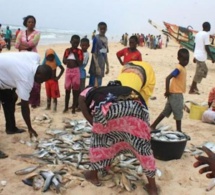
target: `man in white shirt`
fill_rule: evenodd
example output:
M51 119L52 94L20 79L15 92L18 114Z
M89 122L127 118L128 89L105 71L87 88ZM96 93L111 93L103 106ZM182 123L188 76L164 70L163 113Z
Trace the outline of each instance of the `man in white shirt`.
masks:
M209 48L210 42L209 32L211 27L210 24L211 23L205 22L203 24L203 31L198 32L195 37L194 54L194 58L193 62L197 64L196 69L195 75L190 89L189 94L199 94L199 91L197 87L197 83L201 83L202 79L207 77L208 70L207 66L205 62L207 60L207 56L209 56L212 61L213 64L215 60L212 55Z
M21 109L23 118L26 123L30 137L38 135L31 125L30 112L28 102L29 98L33 85L34 81L38 83L41 83L50 79L52 75L52 71L50 67L46 65L39 65L40 58L38 54L33 52L14 52L12 53L4 53L0 54L0 99L4 112L6 123L6 133L9 134L21 133L24 131L17 128L16 126L14 112L15 114L15 103L17 99L17 94L21 101ZM0 150L0 158L2 156Z

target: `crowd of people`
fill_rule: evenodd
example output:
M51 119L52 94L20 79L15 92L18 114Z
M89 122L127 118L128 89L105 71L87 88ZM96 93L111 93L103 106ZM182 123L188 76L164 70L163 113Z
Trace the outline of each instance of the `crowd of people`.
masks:
M136 36L138 41L138 46L142 47L145 46L151 49L162 49L163 42L162 39L161 35L153 35L151 34L145 35L141 33L142 34L136 33L134 34L132 34L132 36ZM122 45L127 46L128 40L128 33L124 33L126 34L123 34L121 39L120 42ZM165 44L166 48L168 45L169 39L167 36L166 45Z
M60 91L58 81L62 76L65 70L65 106L63 112L68 112L70 108L69 104L71 92L73 96L72 109L73 114L81 110L84 116L93 127L89 153L91 161L91 169L85 173L85 178L98 187L101 183L98 177L98 171L106 169L117 155L123 152L130 152L134 154L140 162L144 172L148 180L147 188L150 195L157 195L158 192L155 180L156 167L150 143L150 133L151 129L156 129L157 124L165 117L169 117L172 112L176 121L176 127L177 131L182 131L182 127L181 122L183 114L183 94L186 90L186 67L189 62L189 51L184 48L178 50L178 64L172 72L166 77L166 89L165 94L167 101L165 108L152 125L149 124L148 107L148 103L149 99L152 95L155 85L155 74L153 68L149 63L142 61L142 56L136 47L145 45L152 49L162 48L162 40L160 35L158 36L138 34L128 37L127 33L123 34L122 43L125 48L117 52L116 56L123 67L117 79L109 82L107 86L102 86L102 81L104 76L109 73L108 49L108 40L106 36L107 26L105 22L98 23L98 35L94 32L91 52L92 56L89 66L89 73L90 75L89 84L86 84L86 72L85 68L89 61L89 54L88 49L90 45L89 39L74 35L71 38L71 47L66 49L64 53L62 63L55 51L51 48L45 52L44 59L41 65L39 56L36 49L40 39L40 32L35 29L36 22L36 18L30 15L24 18L23 24L26 28L26 30L19 31L16 38L15 47L20 52L6 53L0 53L0 99L1 100L6 122L5 129L7 134L23 133L25 130L16 127L15 116L15 105L18 97L22 100L20 102L23 118L27 126L30 137L38 135L31 124L29 104L34 108L40 107L40 97L41 83L45 81L45 86L47 98L47 104L46 109L50 111L53 99L53 111L57 111L57 100L60 96ZM207 71L205 61L208 53L213 63L214 60L208 49L209 39L210 24L207 22L203 24L203 30L197 34L194 55L197 65L195 78L190 90L190 94L194 94L198 91L196 83L198 83L207 76ZM202 172L213 171L208 176L215 175L215 159L211 160L210 156L214 155L208 149L204 149L210 157L198 157L194 166L197 167L203 164L208 164L210 168L199 171ZM215 99L210 98L209 106L215 104ZM8 156L1 151L0 158L4 158ZM57 68L60 68L60 74L56 73ZM103 140L111 140L108 142L103 143ZM62 64L66 65L66 71Z

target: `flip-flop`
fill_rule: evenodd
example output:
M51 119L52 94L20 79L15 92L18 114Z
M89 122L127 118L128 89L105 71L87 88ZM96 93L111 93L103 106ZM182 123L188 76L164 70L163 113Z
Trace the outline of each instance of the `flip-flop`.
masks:
M8 157L8 155L1 151L0 152L0 159L3 159Z
M189 94L199 95L201 94L197 91L192 91L194 92L189 92Z

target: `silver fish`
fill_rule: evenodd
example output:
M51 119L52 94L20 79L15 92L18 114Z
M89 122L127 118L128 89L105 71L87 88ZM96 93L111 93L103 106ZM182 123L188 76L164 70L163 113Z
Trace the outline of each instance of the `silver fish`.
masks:
M76 168L78 169L80 164L81 163L83 154L80 152L78 155L78 159Z
M55 175L54 177L53 177L51 182L52 182L55 188L57 194L60 193L60 184Z
M71 122L70 120L70 125L74 127L75 126L78 124L78 121L72 120Z
M73 150L82 150L84 148L83 145L82 145L78 142L77 142L73 144L72 147Z
M24 175L30 173L34 171L41 166L31 166L17 171L14 173L17 175Z
M53 172L49 171L40 171L40 175L42 175L45 180L44 186L42 190L42 192L46 192L49 188L51 184L53 177L55 176Z
M76 126L75 125L74 131L77 132L84 129L85 127L85 125L84 124L80 124Z

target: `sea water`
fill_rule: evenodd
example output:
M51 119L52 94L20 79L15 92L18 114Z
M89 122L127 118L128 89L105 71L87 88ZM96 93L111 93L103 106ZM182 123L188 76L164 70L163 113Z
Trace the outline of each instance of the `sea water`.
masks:
M45 28L36 28L41 34L40 40L39 44L42 45L54 44L69 43L71 39L71 36L76 34L80 36L80 38L86 37L91 41L92 32L88 31L89 32L85 32L73 30L69 30ZM21 27L16 25L9 25L9 26L12 31L12 32L14 36L16 31L19 27L21 30L25 30L25 27ZM119 36L107 34L107 36L109 40L109 42L117 41L119 40ZM6 25L2 25L2 29L5 34Z

